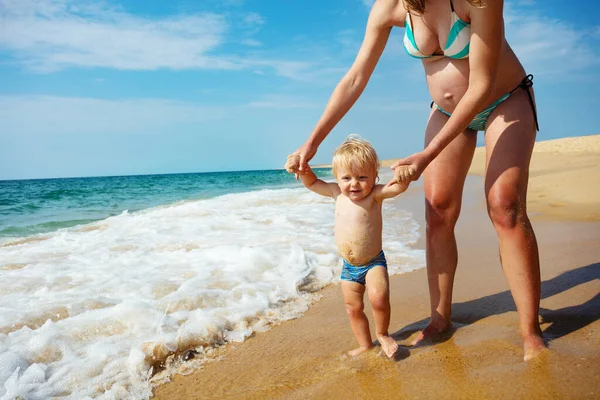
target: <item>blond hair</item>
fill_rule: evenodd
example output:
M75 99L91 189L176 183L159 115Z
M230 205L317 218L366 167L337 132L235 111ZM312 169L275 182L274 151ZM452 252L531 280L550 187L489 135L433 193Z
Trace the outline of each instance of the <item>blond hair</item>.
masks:
M334 178L337 177L337 172L340 168L343 169L352 170L365 167L371 169L377 178L380 165L379 159L375 150L369 142L363 139L358 135L353 134L348 136L344 142L338 146L334 152L332 165Z
M425 7L427 0L403 0L405 8L409 11L412 11L418 14L421 14L425 12ZM476 7L483 7L482 0L467 0L467 2Z

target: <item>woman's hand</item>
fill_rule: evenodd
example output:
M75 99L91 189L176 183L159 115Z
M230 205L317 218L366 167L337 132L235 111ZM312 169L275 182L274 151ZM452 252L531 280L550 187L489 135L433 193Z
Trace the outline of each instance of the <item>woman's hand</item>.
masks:
M310 170L308 163L314 156L317 150L317 147L312 145L307 141L295 152L291 154L287 157L285 168L288 173L294 173L297 181L300 174L303 174Z
M423 151L412 155L406 158L399 160L390 167L394 170L394 180L400 183L407 183L418 180L425 169L431 161L429 157Z
M301 174L309 169L308 162L313 158L317 151L318 147L311 144L311 142L307 141L294 153L299 157L299 166L296 172Z

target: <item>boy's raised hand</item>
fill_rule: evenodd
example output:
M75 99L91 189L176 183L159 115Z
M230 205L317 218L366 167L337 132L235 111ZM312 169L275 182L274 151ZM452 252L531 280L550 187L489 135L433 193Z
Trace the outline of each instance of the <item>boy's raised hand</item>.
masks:
M410 182L401 182L394 177L384 185L377 185L378 188L380 188L379 192L376 196L381 199L385 199L394 197L398 195L406 190Z
M301 160L300 156L297 152L290 154L287 158L287 162L286 160L285 168L288 173L292 173L295 174L295 177L297 181L299 179L300 169L300 160Z
M416 173L415 168L411 165L397 165L398 163L391 167L394 169L394 176L393 180L401 184L407 184L414 180Z
M297 174L299 172L300 160L300 155L297 153L291 153L287 158L286 165L285 163L285 168L288 173L293 173Z

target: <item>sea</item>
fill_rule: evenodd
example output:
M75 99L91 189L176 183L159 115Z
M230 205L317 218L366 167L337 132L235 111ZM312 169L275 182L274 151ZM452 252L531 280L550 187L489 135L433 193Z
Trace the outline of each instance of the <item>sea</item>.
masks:
M159 380L192 362L197 367L214 356L216 350L267 330L274 324L301 317L326 286L338 284L341 265L333 237L334 201L310 192L283 170L0 181L0 399L148 399ZM424 267L424 251L412 247L419 237L419 223L395 198L384 202L384 248L392 275ZM330 168L315 169L320 178L333 181ZM185 355L196 356L187 362Z

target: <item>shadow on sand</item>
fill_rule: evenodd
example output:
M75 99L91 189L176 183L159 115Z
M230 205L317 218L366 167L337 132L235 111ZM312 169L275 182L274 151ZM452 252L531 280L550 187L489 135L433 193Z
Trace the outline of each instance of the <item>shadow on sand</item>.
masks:
M451 338L454 332L463 326L471 324L489 316L496 315L517 310L509 290L461 303L452 303L452 316L453 328L431 341L418 345L420 346L443 342ZM545 340L550 341L565 336L582 328L600 319L600 294L596 294L593 298L582 304L555 310L541 308L540 313L543 323L552 323L543 332ZM564 272L556 277L542 282L541 291L541 299L547 298L566 291L581 284L600 279L600 263L595 263L586 266ZM424 319L406 326L391 335L396 341L405 340L416 332L426 328L429 319ZM408 346L402 346L400 358L406 358Z

